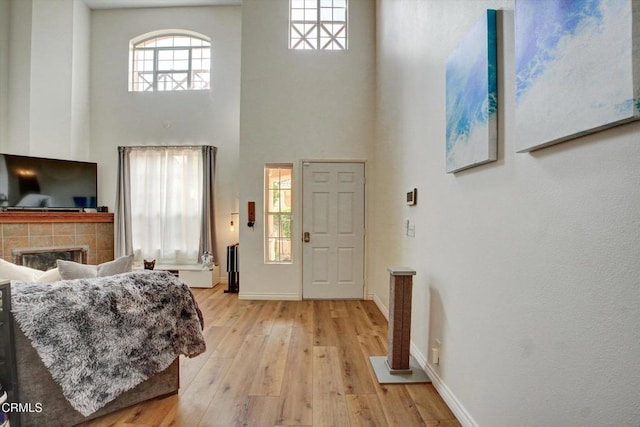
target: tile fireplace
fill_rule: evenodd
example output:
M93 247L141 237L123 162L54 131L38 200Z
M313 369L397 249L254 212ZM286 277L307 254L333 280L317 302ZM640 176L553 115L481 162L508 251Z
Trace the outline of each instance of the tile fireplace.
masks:
M26 248L31 249L69 248L88 247L84 261L81 257L78 262L84 262L88 264L100 264L114 259L114 232L113 213L96 213L68 212L64 213L44 212L39 213L33 212L20 213L16 212L0 212L0 256L7 261L15 262L13 251Z

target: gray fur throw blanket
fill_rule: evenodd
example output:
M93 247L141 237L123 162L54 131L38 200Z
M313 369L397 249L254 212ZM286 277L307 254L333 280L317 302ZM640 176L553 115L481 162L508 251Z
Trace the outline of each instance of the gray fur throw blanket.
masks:
M202 315L188 286L167 272L151 271L138 271L106 277L70 280L44 284L34 283L12 282L12 301L14 318L25 335L30 340L54 379L62 387L63 393L73 407L85 416L90 415L121 394L168 367L180 353L192 358L205 351L205 342L202 333Z

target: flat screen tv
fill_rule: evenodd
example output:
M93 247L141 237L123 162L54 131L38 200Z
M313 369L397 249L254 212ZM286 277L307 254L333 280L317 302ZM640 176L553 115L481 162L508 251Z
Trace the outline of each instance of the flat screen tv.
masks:
M42 158L7 154L0 154L0 209L5 210L81 210L85 208L95 208L97 204L97 163Z

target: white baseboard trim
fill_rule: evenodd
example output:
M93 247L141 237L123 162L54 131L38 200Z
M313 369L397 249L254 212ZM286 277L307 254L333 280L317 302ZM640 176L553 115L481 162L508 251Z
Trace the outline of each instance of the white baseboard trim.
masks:
M282 300L297 301L301 299L297 293L279 293L267 294L257 293L245 292L239 291L238 298L242 300Z
M389 320L389 316L388 309L382 302L378 297L378 296L374 294L373 299L373 300L380 311L386 319L387 321Z
M418 363L425 371L431 380L433 385L461 424L466 427L478 427L478 425L473 418L446 384L445 384L437 373L427 361L427 357L421 352L412 341L410 344L410 352Z

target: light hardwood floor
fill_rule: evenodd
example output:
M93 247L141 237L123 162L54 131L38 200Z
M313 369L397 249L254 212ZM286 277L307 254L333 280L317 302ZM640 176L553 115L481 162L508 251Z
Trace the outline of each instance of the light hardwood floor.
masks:
M403 426L461 426L431 384L397 385L379 385L369 362L369 356L386 355L387 321L372 301L240 301L235 294L225 294L221 285L211 289L193 289L205 319L206 352L193 359L181 358L181 387L178 395L150 401L86 423L84 427L129 426Z

